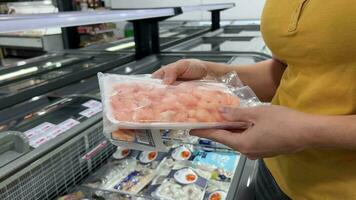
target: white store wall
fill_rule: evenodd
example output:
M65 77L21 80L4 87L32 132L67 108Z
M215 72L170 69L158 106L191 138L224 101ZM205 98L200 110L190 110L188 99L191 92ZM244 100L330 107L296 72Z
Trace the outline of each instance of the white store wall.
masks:
M229 20L242 19L259 19L262 11L265 0L111 0L111 2L105 1L114 8L127 8L158 7L190 5L204 4L215 3L223 3L234 2L236 5L236 7L226 11L223 11L221 17L223 19ZM181 15L170 19L175 20L210 20L210 14L206 12L195 12Z

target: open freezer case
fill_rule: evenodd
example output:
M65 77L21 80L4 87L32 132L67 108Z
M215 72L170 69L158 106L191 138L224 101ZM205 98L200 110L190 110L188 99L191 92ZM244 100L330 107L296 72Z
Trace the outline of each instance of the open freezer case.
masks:
M22 61L23 65L0 70L0 109L2 109L15 104L31 98L35 96L43 94L52 90L94 75L100 71L106 71L116 66L124 64L133 60L133 55L127 54L118 54L87 52L69 51L67 52L53 53L46 57L44 55L43 59L32 60L31 62Z
M193 138L188 138L191 142L188 144L178 142L172 146L171 150L167 153L151 151L138 151L120 148L113 154L113 158L104 166L87 178L83 183L78 186L78 189L83 191L89 198L118 199L180 199L185 200L196 199L203 200L220 199L234 199L240 180L241 175L245 164L246 158L242 155L227 148L222 148L216 149L212 146L199 144L191 145ZM204 139L195 139L196 142Z
M0 177L0 199L51 199L69 192L73 191L73 186L77 184L84 186L86 191L97 196L98 189L89 188L81 184L84 179L93 180L88 175L105 170L106 167L100 168L115 153L116 147L110 144L102 133L102 125L100 113L101 108L98 96L84 95L73 95L86 93L97 94L97 81L87 81L84 85L94 84L90 89L83 87L82 82L70 85L66 88L72 95L62 98L56 97L52 95L36 97L29 101L1 111L1 116L9 116L1 119L1 134L1 148L2 163ZM205 140L183 141L179 138L165 138L175 149L179 147L173 145L184 144L189 148L195 150L194 158L198 157L195 162L203 162L206 153L212 156L219 151L235 158L237 169L232 173L225 174L217 170L212 170L216 179L221 178L228 181L224 190L228 190L227 195L232 196L236 195L236 189L240 183L240 178L245 158L225 147ZM179 59L193 57L216 62L230 62L237 59L236 56L228 55L224 56L212 55L161 54L163 55L156 55L115 68L111 73L151 73L163 65L173 62ZM130 158L135 155L141 155L141 151L132 154ZM110 193L107 195L122 195L122 193ZM114 160L107 165L116 165ZM253 59L257 59L256 55ZM100 188L99 194L102 192Z
M161 50L177 44L184 41L201 35L209 31L209 27L195 27L176 27L165 30L160 31L160 40ZM133 38L127 38L119 40L101 44L92 45L82 49L83 50L108 51L106 52L131 52L135 51L135 43Z
M91 170L103 164L106 160L114 152L115 148L107 143L101 131L101 117L100 113L101 109L99 99L94 97L80 96L75 96L53 99L43 96L7 109L1 111L1 116L0 149L0 199L8 200L19 199L53 199L57 196L68 191L68 187L80 182L85 177L89 174Z
M239 188L248 186L249 182L248 177L244 174L246 158L238 153L233 151L224 145L214 143L210 141L194 137L184 137L185 133L181 133L182 138L172 138L167 131L164 139L172 148L169 153L147 152L143 152L120 148L113 156L108 163L89 177L81 184L73 190L78 192L70 195L77 195L91 199L162 199L158 191L162 192L167 187L176 187L177 191L174 195L181 195L183 190L190 191L194 191L203 196L194 198L201 199L214 199L214 197L221 195L227 199L235 199L241 195L246 197L246 191ZM227 55L223 56L207 55L164 54L150 56L141 60L126 64L119 68L110 71L110 73L129 74L150 73L164 65L168 64L182 58L188 58L193 57L214 62L224 62L226 63L237 62L244 64L261 61L265 58L255 55L246 54L236 55ZM201 186L195 189L175 181L173 173L183 172L187 169L192 170L200 179L203 183L204 190ZM176 156L182 153L189 155L189 158L181 160ZM79 91L83 87L80 84L71 86L73 90ZM204 158L211 158L216 159L218 156L221 160L210 161L204 162ZM219 166L216 164L226 162L232 164L228 166L223 165ZM148 162L145 157L151 155L154 159ZM99 95L98 89L90 93ZM88 86L88 82L83 84Z

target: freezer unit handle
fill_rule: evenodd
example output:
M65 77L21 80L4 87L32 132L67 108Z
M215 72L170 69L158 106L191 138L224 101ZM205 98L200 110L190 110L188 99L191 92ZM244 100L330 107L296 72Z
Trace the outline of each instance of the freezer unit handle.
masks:
M30 149L29 143L27 139L22 133L13 131L10 131L6 132L0 133L0 167L16 159L31 150Z

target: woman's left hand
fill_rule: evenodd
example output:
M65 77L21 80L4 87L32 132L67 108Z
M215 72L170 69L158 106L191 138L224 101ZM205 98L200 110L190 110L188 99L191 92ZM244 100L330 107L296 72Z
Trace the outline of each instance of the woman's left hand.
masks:
M246 155L250 159L256 159L266 157L270 157L283 154L293 153L304 149L311 145L310 127L313 122L313 116L284 107L280 106L259 106L261 107L247 108L222 108L221 111L226 119L230 121L241 121L253 123L251 127L243 131L236 131L216 129L196 130L191 130L191 135L193 135L217 141L230 147Z

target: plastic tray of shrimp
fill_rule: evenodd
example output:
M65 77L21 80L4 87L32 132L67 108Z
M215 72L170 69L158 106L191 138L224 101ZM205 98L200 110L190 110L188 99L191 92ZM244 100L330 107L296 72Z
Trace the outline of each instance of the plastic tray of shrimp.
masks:
M103 105L103 114L104 134L115 144L121 146L127 146L127 143L131 143L129 147L139 150L167 150L162 143L161 136L165 130L185 130L211 128L242 128L249 125L244 122L232 122L225 119L219 111L220 107L248 107L260 105L260 101L249 87L242 86L236 74L231 73L213 80L201 80L177 82L172 85L164 85L161 80L152 78L148 75L127 75L107 74L99 73L98 76Z
M224 107L235 107L259 105L259 100L249 87L234 87L226 83L209 80L204 80L177 82L173 85L164 85L160 79L153 79L148 76L132 76L112 74L104 74L100 73L99 76L100 87L103 104L104 116L111 126L105 126L106 130L110 132L117 130L119 127L123 129L172 129L181 130L203 128L214 128L236 126L241 124L227 120L219 113L219 108Z

